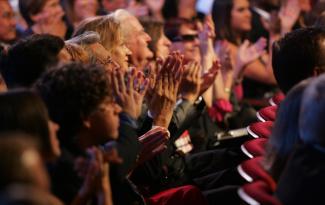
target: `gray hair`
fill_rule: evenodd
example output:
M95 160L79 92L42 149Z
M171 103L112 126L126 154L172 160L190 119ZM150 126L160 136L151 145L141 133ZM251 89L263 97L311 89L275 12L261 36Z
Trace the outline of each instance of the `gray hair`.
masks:
M64 42L69 43L80 45L88 45L100 42L100 36L97 32L91 31L87 31L83 33L70 39Z

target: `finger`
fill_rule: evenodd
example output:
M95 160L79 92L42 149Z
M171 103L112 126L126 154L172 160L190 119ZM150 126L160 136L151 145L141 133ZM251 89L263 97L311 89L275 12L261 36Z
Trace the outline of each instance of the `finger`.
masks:
M123 93L127 92L126 91L126 87L123 74L121 74L123 73L119 70L116 71L116 76L118 80L119 87L119 91Z
M113 90L116 96L117 95L119 94L119 88L120 90L118 80L116 72L116 70L115 70L113 71L112 71L110 75L111 75L112 82L113 86Z

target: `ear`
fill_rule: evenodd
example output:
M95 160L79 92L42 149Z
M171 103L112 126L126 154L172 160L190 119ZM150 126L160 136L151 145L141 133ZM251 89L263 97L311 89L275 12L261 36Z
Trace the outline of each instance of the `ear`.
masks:
M316 66L315 65L313 72L313 76L316 77L320 75L324 72L320 67Z
M82 117L82 124L84 128L89 129L92 127L92 119L91 121L90 117Z

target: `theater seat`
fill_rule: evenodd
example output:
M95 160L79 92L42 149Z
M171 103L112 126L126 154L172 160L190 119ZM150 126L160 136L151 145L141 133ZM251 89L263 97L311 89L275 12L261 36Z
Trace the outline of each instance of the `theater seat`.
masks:
M271 188L274 191L276 187L276 183L275 182L268 172L263 168L261 162L262 164L263 157L261 156L259 157L253 158L245 161L238 165L237 170L240 175L248 182L252 182L257 180L261 180L268 184Z
M259 121L260 120L261 122L270 121L275 121L276 117L277 109L278 111L278 106L269 106L264 108L263 108L259 110L256 114Z
M190 185L180 186L182 187L171 188L169 189L158 193L150 197L145 199L146 200L146 204L151 205L199 205L197 204L207 205L207 201L201 192L197 187Z
M259 122L253 123L247 127L247 130L250 135L255 138L269 138L271 134L273 126L273 122L271 121L267 121L263 122Z
M249 183L244 185L240 188L239 188L237 194L238 192L239 197L245 204L254 205L281 205L281 203L277 198L273 196L273 192L271 188L268 184L263 181L258 180L252 183Z
M250 158L258 157L259 156L263 156L265 152L265 144L266 144L268 140L265 138L259 138L257 139L253 139L248 141L241 145L241 149L244 154Z
M270 99L269 101L270 105L279 105L281 102L282 101L284 100L285 96L282 92L279 92L276 94L271 98Z

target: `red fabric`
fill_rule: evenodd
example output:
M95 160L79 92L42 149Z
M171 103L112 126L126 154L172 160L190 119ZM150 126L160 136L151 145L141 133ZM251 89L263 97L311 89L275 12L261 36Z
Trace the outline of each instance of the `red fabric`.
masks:
M248 141L243 144L243 146L249 154L250 154L254 157L263 156L265 152L265 146L268 140L265 138L259 138L257 139L253 139Z
M260 180L264 181L270 187L272 191L275 191L276 186L276 182L274 180L266 170L261 165L263 158L262 156L254 158L245 161L240 164L241 167L244 172L254 180L252 181Z
M231 103L227 100L223 99L217 99L213 104L213 106L212 107L208 109L208 113L211 119L217 122L219 122L223 121L224 117L226 113L232 112L233 108Z
M236 85L233 89L233 91L237 99L237 100L241 101L243 98L244 93L243 92L243 88L242 84L240 84Z
M263 181L262 181L259 180L252 183L246 184L241 187L241 189L244 193L258 202L262 205L281 205L281 203L278 199L273 196L273 192L270 186L268 186L268 184ZM241 198L243 197L239 194Z
M249 126L248 127L251 132L249 132L249 134L253 135L257 135L252 137L259 138L269 138L272 132L273 124L273 122L271 121L267 121L265 122L259 122L253 123Z
M190 185L185 185L187 186L183 186L166 190L158 193L151 197L146 199L146 203L149 205L206 205L207 203L206 199L204 197L199 189L194 186Z
M282 101L284 100L285 96L282 92L279 92L275 94L272 98L272 100L275 105L279 105L281 102Z
M262 108L262 109L258 111L259 115L266 121L275 121L276 117L276 115L278 108L277 106L267 106L269 107Z

